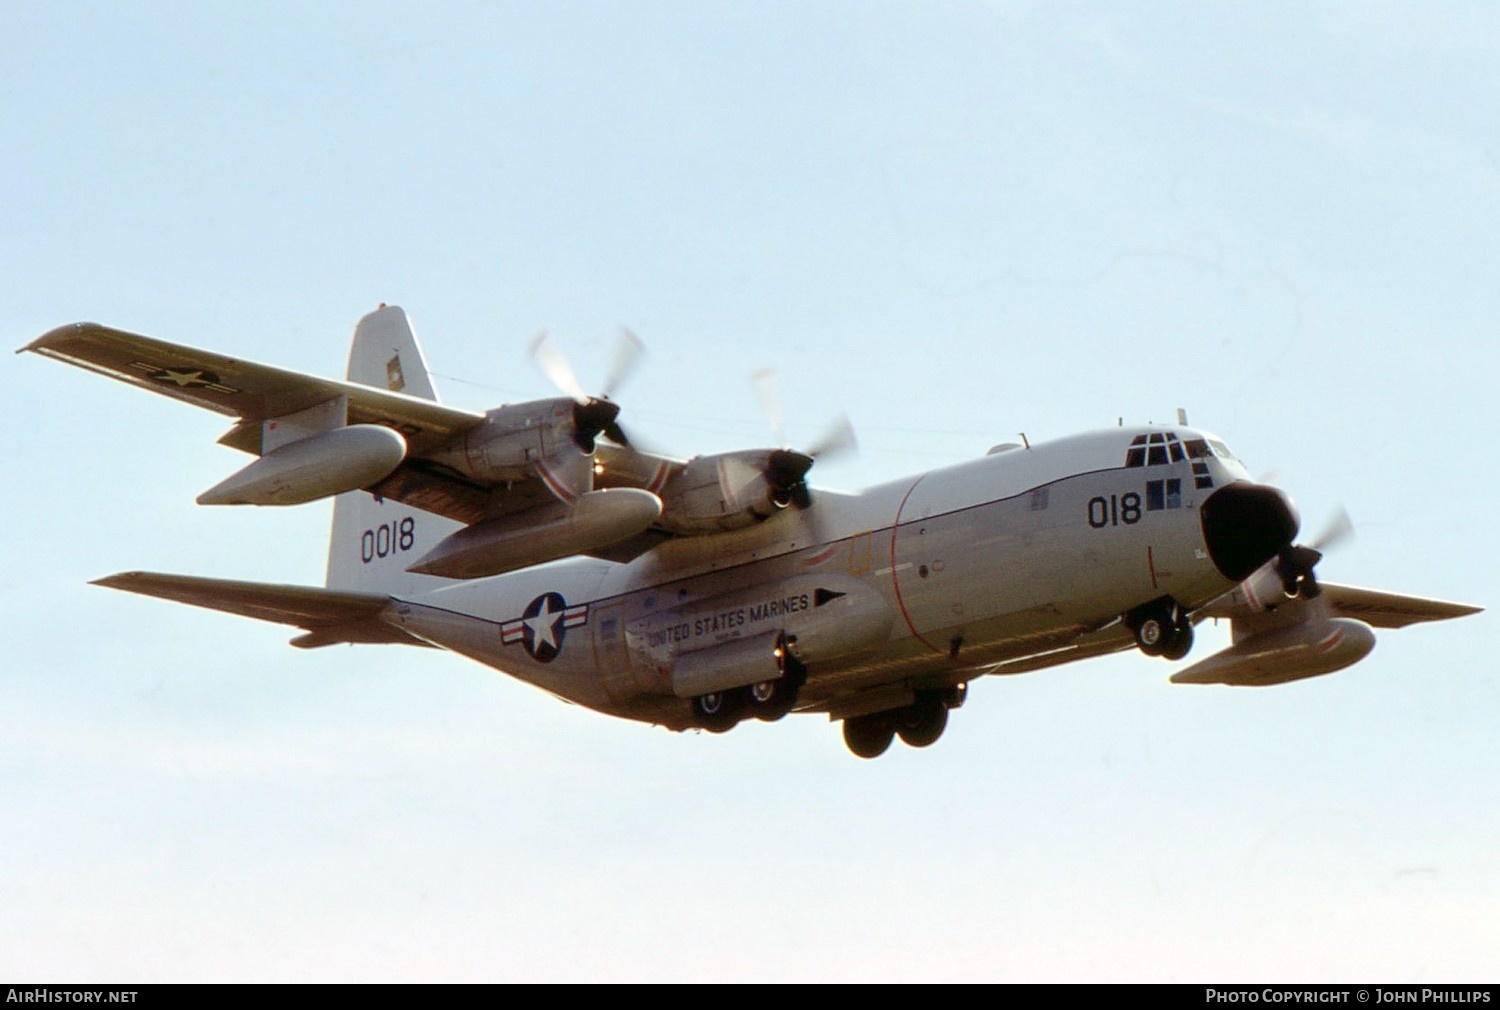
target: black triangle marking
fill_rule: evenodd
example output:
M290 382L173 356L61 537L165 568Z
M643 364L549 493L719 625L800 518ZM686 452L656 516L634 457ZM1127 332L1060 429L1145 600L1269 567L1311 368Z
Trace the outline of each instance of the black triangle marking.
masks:
M833 600L846 595L844 592L834 591L822 588L816 588L814 594L814 608L819 607Z

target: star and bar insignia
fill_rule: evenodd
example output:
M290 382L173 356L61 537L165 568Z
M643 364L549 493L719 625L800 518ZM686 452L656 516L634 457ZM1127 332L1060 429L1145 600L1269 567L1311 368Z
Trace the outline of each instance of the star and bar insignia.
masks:
M501 626L502 645L510 645L520 643L531 657L542 663L550 662L560 653L567 629L583 626L588 622L588 604L569 607L561 593L549 592L535 598L525 609L521 617L505 622Z
M235 394L242 391L222 383L216 373L201 369L184 367L180 368L171 368L144 361L132 361L129 367L156 382L180 388L202 388L225 394Z

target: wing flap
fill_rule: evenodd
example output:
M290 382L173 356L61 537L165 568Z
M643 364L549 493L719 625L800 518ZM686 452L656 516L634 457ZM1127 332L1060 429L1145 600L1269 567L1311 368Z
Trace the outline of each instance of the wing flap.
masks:
M348 592L329 589L136 571L121 573L96 580L92 584L301 628L309 633L294 640L294 644L308 647L347 642L370 642L426 645L404 632L381 621L378 616L391 599L383 594Z
M258 452L258 433L249 431L265 420L284 416L347 395L349 424L384 424L402 433L415 453L436 447L484 421L482 415L441 405L433 401L364 385L317 377L89 323L76 323L54 329L22 348L240 420L240 424L225 439L226 444Z

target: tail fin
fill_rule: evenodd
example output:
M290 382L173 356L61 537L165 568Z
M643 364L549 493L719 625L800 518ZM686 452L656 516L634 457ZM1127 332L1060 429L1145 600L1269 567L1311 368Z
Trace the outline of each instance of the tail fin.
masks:
M433 548L441 540L462 527L459 523L391 500L379 499L362 490L337 495L335 501L326 584L329 589L390 593L423 592L449 584L452 580L410 573L405 568ZM402 308L383 306L362 318L355 329L347 375L350 381L438 401L418 341Z

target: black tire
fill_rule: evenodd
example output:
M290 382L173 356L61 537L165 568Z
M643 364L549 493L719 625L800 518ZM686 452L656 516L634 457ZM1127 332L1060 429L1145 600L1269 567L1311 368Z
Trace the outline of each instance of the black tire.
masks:
M751 685L748 689L750 713L757 719L763 721L776 721L788 714L796 704L799 692L798 686L792 678L784 676L775 680L764 681Z
M850 751L860 758L871 759L878 757L888 750L894 737L894 728L884 713L874 715L855 717L844 720L843 733L846 745Z
M1174 661L1184 658L1190 651L1194 643L1194 629L1186 615L1182 615L1178 623L1173 627L1173 633L1170 643L1162 650L1161 654L1164 658Z
M948 719L948 709L937 695L922 696L912 705L901 711L896 720L896 730L904 743L915 748L927 747L936 742L945 730Z
M698 725L709 732L722 733L732 729L739 721L748 701L748 692L743 689L736 689L707 693L694 698L692 704L694 714Z

